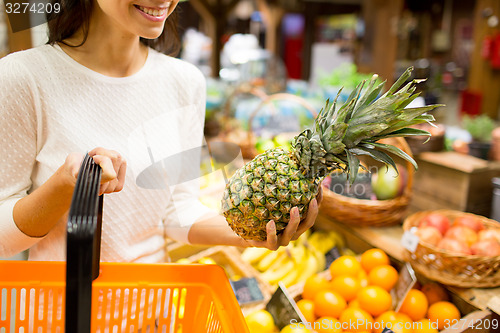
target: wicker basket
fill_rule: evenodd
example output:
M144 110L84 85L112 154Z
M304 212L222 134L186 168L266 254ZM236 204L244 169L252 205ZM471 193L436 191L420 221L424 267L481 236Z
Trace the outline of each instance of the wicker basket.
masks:
M318 115L316 111L304 98L288 93L277 93L270 95L268 95L260 89L248 86L242 86L234 91L229 97L224 106L224 114L222 124L222 134L218 139L222 139L226 141L230 141L239 145L244 159L253 159L258 153L255 146L256 144L256 138L252 126L253 121L257 114L262 110L264 106L269 105L273 106L273 102L284 100L296 103L306 109L314 118ZM231 124L231 105L235 97L246 94L247 95L252 95L260 99L261 101L251 113L248 120L248 129L245 134L245 135L237 137L233 135L235 129ZM278 112L278 110L272 110Z
M405 259L410 262L414 269L431 280L437 281L443 284L465 288L483 288L496 287L500 286L500 256L489 257L474 255L464 255L452 254L448 252L427 244L419 243L416 249L413 253L405 249ZM412 227L416 227L424 216L432 212L444 214L452 221L459 216L473 216L481 221L487 228L500 228L499 223L495 221L479 215L452 210L437 210L433 211L421 211L413 214L406 218L403 225L404 231L409 231Z
M268 96L262 89L246 84L238 87L229 95L223 107L222 114L222 118L220 121L220 126L221 128L218 136L211 139L214 141L230 142L239 145L242 153L243 158L248 158L254 154L254 144L248 140L248 134L237 125L235 125L234 116L232 113L232 104L237 97L245 96L252 96L264 101Z
M355 226L383 227L401 223L406 215L407 208L411 197L414 172L414 167L408 162L406 162L407 177L405 187L402 194L394 199L382 200L367 200L348 197L334 192L323 186L323 200L320 206L320 211L334 220L348 225ZM412 156L411 150L404 138L390 138L380 142L391 144L401 149L410 156Z

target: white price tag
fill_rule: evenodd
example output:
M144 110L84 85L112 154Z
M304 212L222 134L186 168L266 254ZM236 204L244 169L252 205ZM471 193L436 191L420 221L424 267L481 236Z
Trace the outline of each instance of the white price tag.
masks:
M409 230L404 232L401 241L402 246L412 253L416 251L419 241L419 239L417 235L413 232L413 228Z

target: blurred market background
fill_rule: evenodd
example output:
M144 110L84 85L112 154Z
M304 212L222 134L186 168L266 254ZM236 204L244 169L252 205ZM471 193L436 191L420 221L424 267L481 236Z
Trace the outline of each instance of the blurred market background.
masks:
M446 105L433 111L438 123L447 126L435 130L433 134L445 134L445 148L468 152L467 143L475 140L473 130L489 133L480 140L495 141L493 129L498 124L500 105L500 42L499 21L500 3L495 0L457 1L453 0L220 0L188 0L179 3L182 50L179 57L198 66L207 77L207 114L206 137L215 137L229 127L241 129L241 133L231 133L237 142L244 141L251 117L250 131L258 137L267 140L282 132L295 132L311 123L315 110L319 110L326 100L334 98L343 86L339 101L345 98L358 82L376 73L390 84L409 66L415 66L414 78L426 78L426 82L420 84L421 96L416 102L421 105L438 103ZM0 15L0 55L46 43L46 25L42 24L30 29L13 33L6 15ZM264 97L277 93L293 94L301 99L290 100L288 95L277 96L275 103L260 105ZM465 122L480 115L480 120L469 126L471 130L465 130ZM498 153L490 153L491 159L499 159ZM260 143L268 147L270 142Z

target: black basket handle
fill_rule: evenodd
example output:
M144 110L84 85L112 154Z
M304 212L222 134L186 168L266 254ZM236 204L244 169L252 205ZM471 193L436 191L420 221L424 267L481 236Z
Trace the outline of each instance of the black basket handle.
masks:
M99 196L99 191L102 168L94 162L92 158L87 153L82 162L73 194L67 225L66 305L65 316L65 332L90 333L91 326L92 282L99 274L103 195Z

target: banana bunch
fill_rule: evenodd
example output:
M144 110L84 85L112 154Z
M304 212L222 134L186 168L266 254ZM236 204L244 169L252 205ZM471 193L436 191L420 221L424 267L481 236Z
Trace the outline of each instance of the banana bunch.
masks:
M335 246L343 247L344 241L338 234L328 231L318 231L312 232L308 230L299 237L296 241L292 241L287 247L281 247L277 250L273 251L263 248L247 248L242 253L242 259L254 266L261 274L262 279L266 281L274 287L281 281L284 285L288 287L299 282L304 281L311 276L326 269L326 262L325 253Z
M334 231L319 230L314 232L308 237L307 242L320 251L325 254L335 246L340 250L344 249L345 245L344 240L341 235Z

